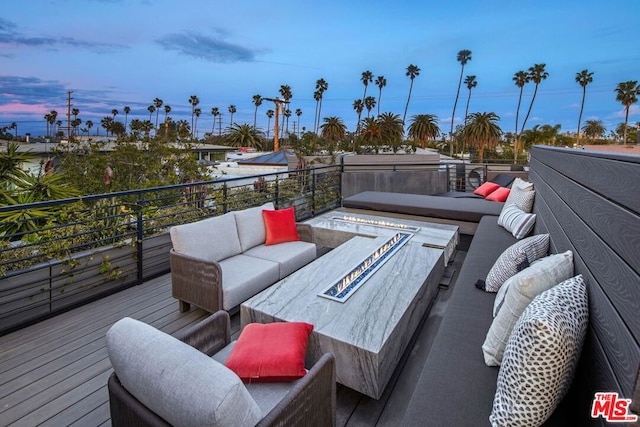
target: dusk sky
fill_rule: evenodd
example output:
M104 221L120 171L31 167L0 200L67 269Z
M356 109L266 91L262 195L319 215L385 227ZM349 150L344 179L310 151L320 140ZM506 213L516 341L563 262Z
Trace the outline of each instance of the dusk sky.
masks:
M292 87L291 111L301 108L300 126L313 130L315 82L322 77L329 84L322 103L322 117L340 116L351 131L355 129L357 117L352 103L363 96L362 72L367 70L388 80L382 91L380 111L403 115L411 80L404 74L411 63L421 68L414 84L406 121L414 114L436 114L442 131L448 132L462 65L455 59L459 50L470 49L473 58L465 65L464 76L475 75L478 85L472 91L469 112L495 112L501 119L499 123L504 132L513 132L519 91L512 79L516 72L544 62L549 76L541 84L526 128L544 124L561 124L561 132L576 132L582 92L575 75L585 68L593 73L593 83L588 85L582 123L591 119L602 120L608 132L624 121L624 111L614 94L617 83L640 79L640 0L540 0L536 1L460 0L454 2L355 0L296 1L84 0L31 0L22 2L2 0L0 23L0 127L17 121L19 134L45 135L45 114L54 109L66 120L66 92L72 90L73 106L81 111L78 118L98 123L114 109L120 111L115 120L124 121L123 106L132 108L128 119L149 119L147 108L156 97L172 107L171 118L190 121L189 97L196 94L200 101L199 135L212 131L211 107L218 107L222 113L222 128L229 126L229 105L235 104L234 122L253 124L254 109L251 96L276 97L282 84ZM455 116L456 125L463 121L468 91L463 84ZM532 82L524 87L520 125L535 89ZM266 101L258 108L258 128L267 129L266 111L274 106ZM632 106L629 123L640 122L640 107ZM378 86L370 82L366 95L379 96Z

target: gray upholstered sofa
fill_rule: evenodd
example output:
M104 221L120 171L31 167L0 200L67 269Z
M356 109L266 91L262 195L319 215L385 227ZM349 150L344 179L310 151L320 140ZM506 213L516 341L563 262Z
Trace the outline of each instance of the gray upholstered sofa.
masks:
M232 310L247 299L256 294L310 262L316 258L316 247L314 243L312 228L306 224L296 224L300 240L269 245L265 245L266 233L262 210L273 210L274 204L270 202L260 206L237 211L195 222L172 227L170 233L173 247L170 252L170 259L173 297L180 300L180 311L189 311L190 303L210 312L221 310Z
M529 177L536 190L533 212L537 215L534 234L549 233L549 252L558 254L569 250L573 252L574 274L582 275L587 286L589 319L580 359L570 390L544 425L606 425L603 417L591 418L591 411L596 392L618 393L621 399L630 399L629 414L640 414L640 320L637 314L640 306L640 211L640 199L636 190L640 176L640 157L537 146L532 148ZM402 425L437 426L447 425L466 426L488 425L497 386L499 368L485 365L482 346L493 319L494 294L484 292L474 286L478 279L485 278L501 253L517 240L497 223L501 206L497 213L486 212L480 215L465 259L453 287L448 290L448 301L413 393L407 404ZM460 215L456 208L446 212L441 209L453 203L457 207L470 202L477 208L482 200L462 199L442 200L436 196L396 195L392 193L385 195L369 193L360 197L349 198L349 207L416 215L439 215L445 218ZM435 208L425 203L439 203Z
M327 426L335 425L336 401L335 364L332 354L324 354L301 379L290 382L244 384L224 363L235 343L230 340L229 314L220 310L194 326L177 339L141 322L128 318L121 319L107 332L107 348L114 371L108 382L111 421L114 426L222 425L227 426L260 426L283 425Z

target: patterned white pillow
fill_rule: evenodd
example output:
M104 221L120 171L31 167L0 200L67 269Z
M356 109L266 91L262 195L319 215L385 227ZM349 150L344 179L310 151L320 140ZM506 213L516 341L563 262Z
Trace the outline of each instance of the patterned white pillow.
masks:
M517 177L512 184L510 193L505 202L504 207L511 204L514 204L524 211L528 213L532 212L535 196L535 191L532 183L523 180Z
M504 360L498 375L497 386L490 421L493 426L514 425L542 425L553 412L566 393L572 381L585 337L589 318L587 289L582 277L578 275L537 296L523 313L515 327L507 345Z
M520 239L528 235L535 225L536 214L525 212L514 204L504 206L498 220L498 224L510 232L515 238Z
M505 250L498 258L489 272L485 281L479 280L476 284L477 287L487 292L497 292L504 282L511 277L531 264L531 263L547 254L549 247L549 234L539 234L523 239L517 242Z
M499 299L504 293L504 301L499 308L486 336L482 348L486 364L490 366L496 366L501 364L506 346L513 329L520 316L533 299L541 293L566 280L574 275L573 255L570 250L565 253L550 255L535 262L529 267L513 276L505 282L496 296L496 305L500 304Z

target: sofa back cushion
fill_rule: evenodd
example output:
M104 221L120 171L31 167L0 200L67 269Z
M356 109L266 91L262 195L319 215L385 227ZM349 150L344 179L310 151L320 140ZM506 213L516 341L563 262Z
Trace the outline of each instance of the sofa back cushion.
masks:
M272 202L269 202L261 206L246 209L234 212L239 239L242 252L245 252L254 247L265 243L266 236L264 220L262 214L262 210L273 210L274 206Z
M219 216L191 223L171 227L170 232L173 248L178 253L194 257L208 261L213 261L218 262L227 258L241 253L241 247L236 225L235 216L233 212Z
M254 426L262 417L261 411L239 378L228 368L192 347L167 334L139 321L129 318L124 318L114 324L107 333L107 350L114 370L124 388L144 405L172 425L223 425Z

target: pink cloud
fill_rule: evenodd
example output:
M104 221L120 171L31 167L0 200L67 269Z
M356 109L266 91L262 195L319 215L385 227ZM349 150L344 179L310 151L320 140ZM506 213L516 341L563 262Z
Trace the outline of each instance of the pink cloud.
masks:
M8 104L0 105L0 113L19 115L26 114L41 114L43 115L49 112L49 109L43 105L39 104L25 104L17 102L13 102Z

